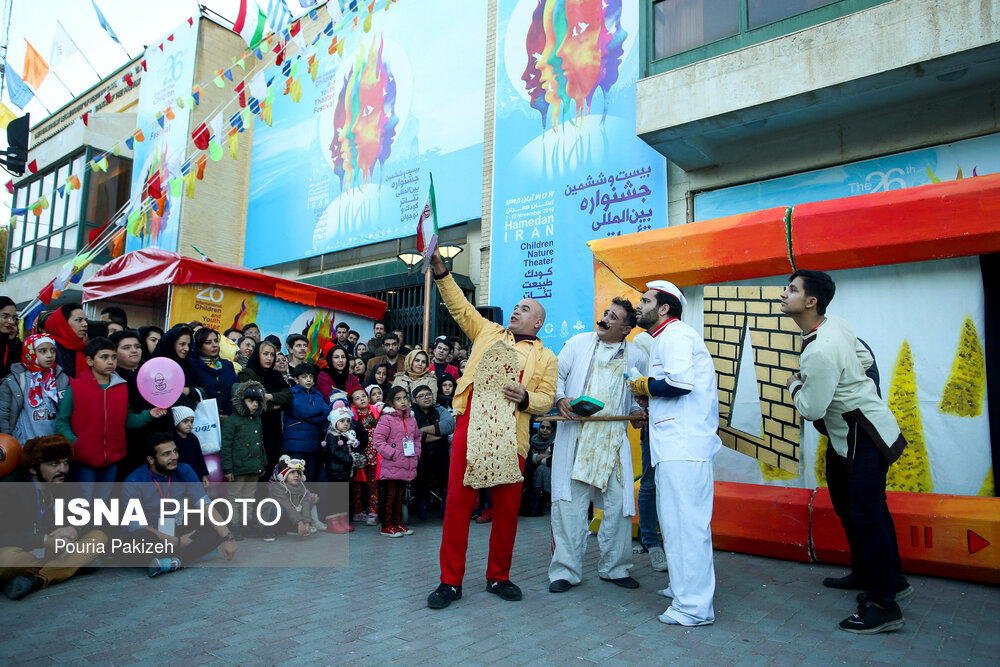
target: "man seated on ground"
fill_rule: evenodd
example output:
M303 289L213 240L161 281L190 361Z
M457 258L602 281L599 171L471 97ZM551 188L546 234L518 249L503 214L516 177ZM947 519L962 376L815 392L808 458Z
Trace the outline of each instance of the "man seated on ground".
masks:
M422 434L422 447L414 487L414 494L417 499L417 511L420 519L425 521L430 504L432 492L439 493L443 508L443 490L447 483L449 460L449 437L455 430L455 421L449 410L437 404L432 391L427 385L419 385L413 389L413 412Z
M65 436L57 434L28 440L22 450L22 483L3 484L3 518L0 530L0 578L5 596L16 601L40 589L69 578L96 559L109 537L99 530L68 526L56 527L53 507L56 494L55 486L65 482L73 447Z
M204 525L181 525L173 517L159 522L161 499L168 497L190 507L210 502L198 476L190 466L179 462L179 453L171 433L153 433L147 441L147 464L136 469L126 478L122 488L123 503L138 497L149 526L131 525L126 538L164 546L169 557L152 559L147 570L149 577L176 570L219 548L226 560L232 560L237 548L235 539L220 515L216 511L214 524L206 518ZM242 510L237 504L233 511ZM177 518L182 519L184 514L178 513Z

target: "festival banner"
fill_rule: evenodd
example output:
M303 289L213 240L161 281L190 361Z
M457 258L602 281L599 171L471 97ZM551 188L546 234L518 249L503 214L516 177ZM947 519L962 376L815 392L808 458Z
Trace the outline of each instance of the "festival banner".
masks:
M271 128L259 123L254 129L244 265L255 268L412 235L433 171L437 193L439 223L441 228L481 217L482 187L486 3L424 0L395 4L392 11L379 14L369 29L337 34L341 57L319 65L314 82L304 61L296 73L291 65L270 68L266 75L275 89ZM288 80L295 80L293 94L277 95Z
M335 338L335 325L340 322L346 322L366 340L371 337L373 321L356 315L294 303L267 296L216 285L174 285L168 322L200 321L222 333L229 328L241 329L252 322L257 324L263 332L276 334L284 342L285 338L293 332L307 336L315 356L325 343Z
M667 226L666 160L636 136L636 83L639 77L639 3L616 0L500 0L498 4L490 301L508 313L521 298L535 298L547 309L547 320L539 335L556 353L570 336L593 329L593 260L586 241Z
M985 298L978 256L829 272L836 283L836 293L827 313L844 318L873 351L880 374L880 393L893 411L908 443L901 459L890 468L887 482L889 490L989 496L994 493L985 369ZM768 208L854 196L1000 172L1000 134L996 134L695 195L695 218L703 220ZM812 487L825 485L825 444L814 427L805 424L801 430L801 474L788 475L725 447L715 458L716 480ZM766 339L751 331L740 352L730 425L749 435L762 434L762 397L758 392L757 345ZM769 290L776 296L787 275L727 284L729 291ZM701 302L699 290L691 290L689 305Z
M132 201L137 211L144 198L149 197L155 204L143 206L138 236L127 235L126 251L152 247L177 252L181 206L183 195L179 186L188 145L191 104L180 107L175 100L189 97L193 86L199 21L189 25L186 21L173 30L172 37L149 47L145 54L146 70L142 79L137 110L137 135L129 140L133 148Z

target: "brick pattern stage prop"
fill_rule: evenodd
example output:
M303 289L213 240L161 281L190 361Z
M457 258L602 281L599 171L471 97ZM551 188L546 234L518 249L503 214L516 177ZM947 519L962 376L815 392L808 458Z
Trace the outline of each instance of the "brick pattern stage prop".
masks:
M785 388L786 377L798 370L799 335L795 322L780 313L780 287L706 286L704 290L704 337L708 348L715 360L719 390L720 414L719 434L724 445L768 465L796 475L800 472L800 419ZM747 331L750 335L763 425L763 434L749 434L730 427L733 402L736 395L739 366Z

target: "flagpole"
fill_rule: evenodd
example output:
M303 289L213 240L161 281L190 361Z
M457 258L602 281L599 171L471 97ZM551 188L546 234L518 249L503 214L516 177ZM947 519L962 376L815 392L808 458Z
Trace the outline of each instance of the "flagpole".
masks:
M54 69L50 69L50 72L70 94L72 99L78 97L65 83L58 75ZM37 98L37 91L36 96Z
M432 270L429 265L430 257L423 259L427 264L425 271L423 307L422 344L422 348L430 356L429 344L431 311L430 310L432 282Z
M81 50L77 46L77 51L95 74L100 82L103 78L92 64L86 57ZM132 59L130 55L129 57L130 61ZM126 56L128 53L126 50Z

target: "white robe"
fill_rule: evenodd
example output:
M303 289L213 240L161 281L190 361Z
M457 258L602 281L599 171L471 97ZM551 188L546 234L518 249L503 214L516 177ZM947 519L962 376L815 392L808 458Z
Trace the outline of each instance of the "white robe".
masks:
M584 394L584 386L598 339L596 332L577 334L567 341L558 356L559 368L556 396L556 402L563 398L576 398ZM578 429L578 424L571 421L558 422L552 458L552 501L570 501L572 497L571 488L571 475L575 458ZM633 516L635 512L634 493L630 492L634 478L631 450L627 435L626 423L622 422L622 442L619 452L623 489L622 516ZM626 369L637 368L643 376L647 373L647 356L633 344L625 343ZM641 409L631 392L625 390L619 414L626 415ZM601 493L597 488L591 488L591 495L596 507L600 503Z

